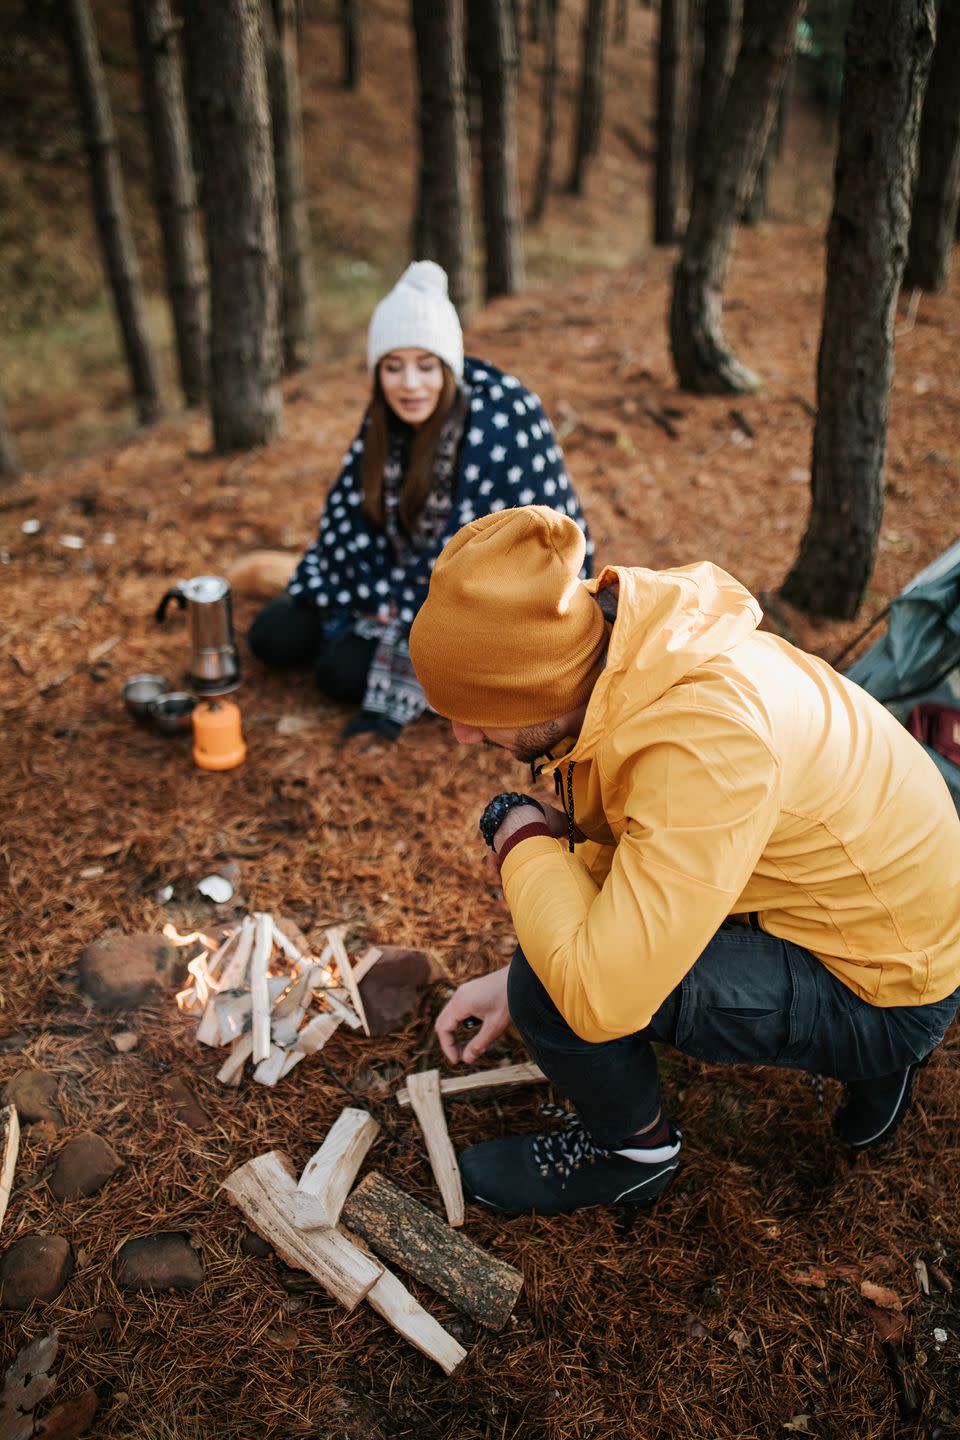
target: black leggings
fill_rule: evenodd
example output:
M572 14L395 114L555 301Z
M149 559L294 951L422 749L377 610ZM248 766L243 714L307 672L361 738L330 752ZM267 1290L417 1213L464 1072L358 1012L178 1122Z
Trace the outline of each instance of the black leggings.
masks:
M360 704L365 694L368 672L377 644L376 640L367 640L350 633L331 641L324 638L324 616L313 604L301 604L284 593L267 604L254 619L248 637L251 651L262 663L274 667L291 667L311 664L318 688L330 698L341 703Z

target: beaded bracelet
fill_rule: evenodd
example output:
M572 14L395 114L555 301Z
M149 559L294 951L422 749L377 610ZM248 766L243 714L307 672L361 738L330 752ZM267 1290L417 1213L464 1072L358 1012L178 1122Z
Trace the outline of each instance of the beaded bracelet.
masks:
M517 792L502 792L493 798L486 806L480 818L479 827L482 836L489 848L494 849L494 838L501 824L510 810L523 805L533 805L545 816L545 811L539 801L528 795Z

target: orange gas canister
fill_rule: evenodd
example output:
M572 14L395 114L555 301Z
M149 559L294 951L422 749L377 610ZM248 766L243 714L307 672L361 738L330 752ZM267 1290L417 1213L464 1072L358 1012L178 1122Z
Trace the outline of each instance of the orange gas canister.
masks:
M240 710L234 702L221 698L213 698L197 704L193 712L193 757L199 768L216 771L234 768L244 761L247 751L242 732Z

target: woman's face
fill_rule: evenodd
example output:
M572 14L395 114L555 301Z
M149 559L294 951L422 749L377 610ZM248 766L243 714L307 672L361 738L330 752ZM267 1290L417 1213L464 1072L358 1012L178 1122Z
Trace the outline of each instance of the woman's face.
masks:
M389 406L398 417L415 428L422 426L435 413L444 384L443 365L439 358L430 352L416 348L399 348L391 351L379 361L378 374L382 392Z

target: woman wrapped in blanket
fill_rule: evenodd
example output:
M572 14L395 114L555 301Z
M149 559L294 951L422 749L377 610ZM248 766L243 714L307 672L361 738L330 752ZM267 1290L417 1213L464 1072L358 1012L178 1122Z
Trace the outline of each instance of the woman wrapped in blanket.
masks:
M554 432L537 397L491 364L464 356L460 321L448 297L446 272L430 260L411 264L393 289L376 307L368 333L368 364L374 382L370 404L323 509L317 539L302 558L284 594L268 603L255 619L249 637L251 649L267 665L312 664L318 687L333 700L362 706L346 727L346 735L371 730L393 738L428 707L410 664L407 643L410 627L426 595L432 567L444 544L467 522L487 513L521 505L543 503L571 517L586 534L586 525ZM587 534L587 574L592 551Z

